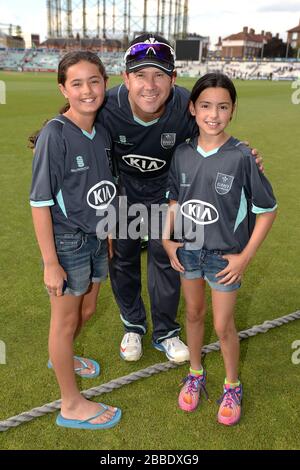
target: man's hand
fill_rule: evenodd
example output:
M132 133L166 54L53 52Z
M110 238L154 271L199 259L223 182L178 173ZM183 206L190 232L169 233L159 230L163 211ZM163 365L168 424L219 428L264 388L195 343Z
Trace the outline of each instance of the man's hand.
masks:
M251 154L252 152L253 157L255 157L255 160L258 167L261 172L264 173L263 160L263 159L262 155L260 155L258 150L254 148L255 149L251 149ZM250 147L250 145L248 141L244 141L243 143L247 146Z

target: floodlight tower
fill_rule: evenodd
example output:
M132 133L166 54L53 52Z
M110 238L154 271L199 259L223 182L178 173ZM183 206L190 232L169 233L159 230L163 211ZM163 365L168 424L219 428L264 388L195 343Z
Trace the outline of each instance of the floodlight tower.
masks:
M182 35L182 5L183 1L181 0L179 0L178 3L178 14L177 31L177 37L181 37Z
M144 5L143 22L143 30L144 32L147 31L147 13L148 1L146 0L144 0Z
M113 4L112 19L112 29L114 35L116 31L116 2L117 1L113 0Z
M103 38L107 39L106 38L107 36L106 23L107 12L106 9L106 0L103 0Z
M86 15L87 15L86 10L86 0L82 0L82 34L83 38L86 38L87 36L87 32Z
M157 21L156 32L159 33L159 29L160 29L159 25L160 21L160 0L157 0Z
M55 8L56 26L56 37L61 37L62 35L61 15L61 0L55 0Z
M128 35L129 37L131 33L131 0L128 0L128 25L127 29Z
M172 28L173 19L172 21L173 4L173 1L171 0L169 2L169 13L168 30L168 37L170 40Z
M183 26L182 30L183 38L185 38L187 37L188 29L188 24L189 6L189 2L190 1L186 0L184 2L184 11L183 22Z
M161 19L161 32L164 37L165 23L165 18L166 4L166 0L162 0L162 4Z
M46 0L47 9L48 31L48 37L62 37L60 36L70 37L79 33L82 38L95 36L106 38L117 37L121 40L122 36L126 41L131 37L133 32L138 32L150 30L160 33L170 39L178 38L187 34L188 14L188 0L160 0L149 2L144 0L143 4L140 0ZM151 11L149 11L149 5L151 5Z
M100 0L97 0L97 32L96 37L99 38L100 36Z
M72 0L66 0L65 4L66 18L66 29L68 39L73 37L72 24Z
M47 25L48 37L52 37L53 36L52 23L52 2L51 0L47 0Z
M178 13L179 1L177 0L175 0L175 12L174 25L173 36L176 37L177 37L178 29Z
M123 36L124 42L126 41L127 31L127 27L128 23L127 22L128 20L127 15L127 11L128 1L126 0L124 0L124 19Z

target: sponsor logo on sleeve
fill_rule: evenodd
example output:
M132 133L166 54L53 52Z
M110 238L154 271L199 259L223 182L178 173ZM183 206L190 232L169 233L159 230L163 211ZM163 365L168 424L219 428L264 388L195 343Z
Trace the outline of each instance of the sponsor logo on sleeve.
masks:
M87 202L89 206L96 210L101 209L107 209L110 204L116 195L116 189L115 185L111 182L106 180L103 180L92 187L89 191L87 195Z
M161 146L165 149L169 149L173 148L176 142L176 133L163 133L161 136Z
M223 195L227 194L231 189L234 179L234 177L232 176L221 173L217 173L217 175L215 183L215 189L218 194Z
M123 161L128 165L131 167L135 168L142 172L150 172L157 171L161 169L166 165L166 161L155 158L145 156L137 155L131 154L133 155L127 155L122 157Z
M211 204L204 201L193 199L195 200L189 200L185 202L185 203L181 205L181 212L183 216L193 221L197 224L202 225L207 225L215 223L219 220L219 214L216 208Z

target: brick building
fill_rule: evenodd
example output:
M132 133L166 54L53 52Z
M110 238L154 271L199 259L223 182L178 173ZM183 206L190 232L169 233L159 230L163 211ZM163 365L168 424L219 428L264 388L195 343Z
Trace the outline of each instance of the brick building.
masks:
M292 48L297 50L300 49L300 19L299 22L298 26L295 27L287 31L288 33L288 37L287 41L288 43Z
M246 27L244 27L242 32L228 36L221 41L219 40L218 46L222 57L227 58L258 58L262 57L264 45L272 38L272 34L268 32L266 34L263 30L260 34L256 34L254 29Z
M39 46L49 49L68 50L90 50L96 52L119 52L122 50L122 46L121 41L113 39L87 38L49 38Z
M3 48L25 48L25 42L23 38L19 36L14 36L5 34L4 32L0 31L0 47Z

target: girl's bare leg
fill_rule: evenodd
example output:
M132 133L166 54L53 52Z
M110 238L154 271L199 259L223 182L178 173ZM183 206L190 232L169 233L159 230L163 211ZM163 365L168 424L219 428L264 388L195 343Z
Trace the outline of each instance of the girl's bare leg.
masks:
M96 310L97 304L97 300L99 292L100 287L100 283L92 283L90 288L88 292L82 296L82 299L78 324L75 332L74 339L79 335L82 328L87 321L92 317Z
M212 289L212 300L215 330L220 342L226 374L227 382L234 383L238 382L238 370L240 347L239 340L234 321L234 311L237 295L237 290L230 292L223 292Z
M82 301L82 296L77 297L68 295L60 297L50 296L51 308L51 319L49 337L49 352L50 356L61 392L62 403L61 406L61 413L64 418L82 420L87 419L100 411L101 407L99 404L86 400L80 393L75 379L73 357L73 339L78 323ZM111 419L116 410L110 407L105 413L90 422L95 423L101 423Z
M188 280L181 277L181 283L186 305L186 321L187 343L190 353L190 360L191 368L195 370L199 370L202 368L201 357L201 353L203 345L204 331L204 323L206 311L205 294L205 281L202 279Z

